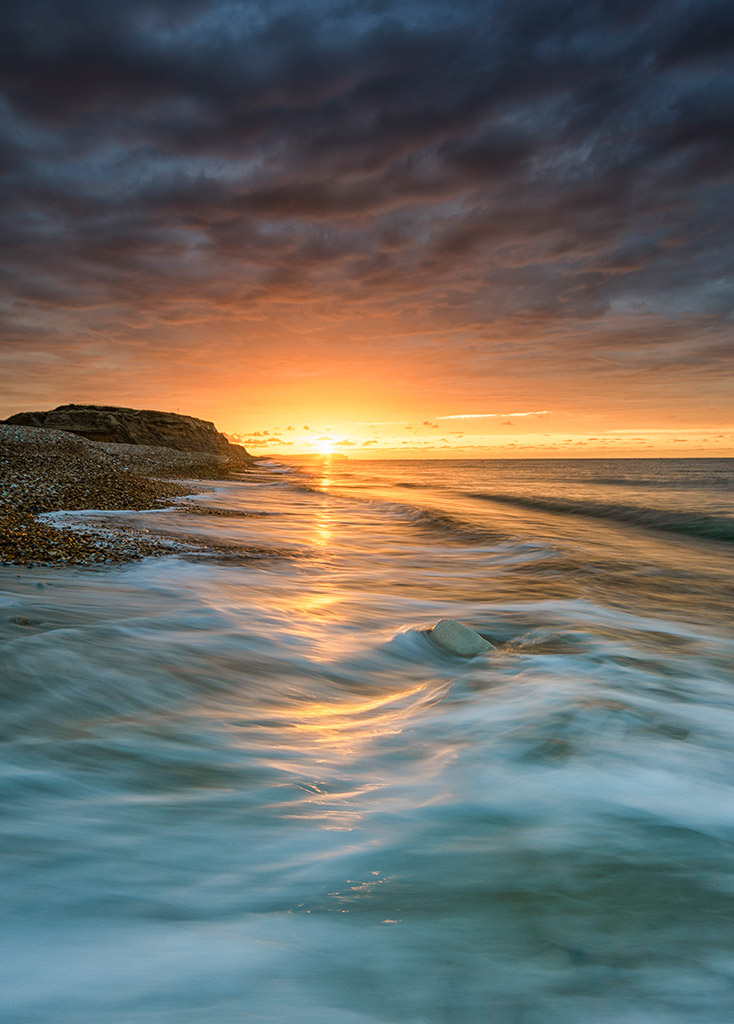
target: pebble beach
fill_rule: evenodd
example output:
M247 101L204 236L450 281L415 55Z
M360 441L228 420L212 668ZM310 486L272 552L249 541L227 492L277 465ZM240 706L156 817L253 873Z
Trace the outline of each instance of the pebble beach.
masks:
M197 489L192 480L228 479L243 468L243 464L219 455L200 452L184 452L169 448L90 441L65 431L0 424L0 565L51 566L122 562L158 554L170 554L173 546L185 545L121 526L99 530L61 528L38 520L41 514L66 510L97 509L101 510L148 509L169 504Z

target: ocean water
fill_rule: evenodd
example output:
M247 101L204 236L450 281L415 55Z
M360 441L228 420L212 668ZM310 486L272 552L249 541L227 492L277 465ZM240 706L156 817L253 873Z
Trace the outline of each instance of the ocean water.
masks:
M216 514L156 511L118 515L125 522L173 537L207 537L222 549L215 557L177 554L122 567L91 569L0 569L1 785L0 1017L7 1024L395 1024L726 1024L734 1018L734 460L331 462L298 468L271 464L196 498ZM447 616L471 625L498 648L473 658L454 658L433 645L429 627Z

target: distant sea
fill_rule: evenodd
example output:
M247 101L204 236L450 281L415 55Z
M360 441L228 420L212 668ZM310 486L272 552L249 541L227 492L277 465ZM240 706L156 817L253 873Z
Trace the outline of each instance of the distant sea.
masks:
M734 459L642 460L318 462L307 468L268 463L195 499L226 515L193 515L169 510L124 514L125 522L173 537L193 534L240 547L238 555L173 555L111 569L0 569L1 787L0 850L0 1016L6 1024L716 1024L734 1020ZM442 652L428 630L441 618L460 619L498 649L466 660Z

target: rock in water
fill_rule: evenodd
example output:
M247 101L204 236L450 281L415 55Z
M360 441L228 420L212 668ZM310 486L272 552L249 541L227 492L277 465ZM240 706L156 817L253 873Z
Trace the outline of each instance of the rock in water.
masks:
M464 656L473 656L483 652L496 649L490 643L474 630L455 620L444 619L439 621L429 634L434 643L447 653Z

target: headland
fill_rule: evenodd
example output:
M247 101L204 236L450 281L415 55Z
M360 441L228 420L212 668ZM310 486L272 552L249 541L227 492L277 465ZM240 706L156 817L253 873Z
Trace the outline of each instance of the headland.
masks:
M133 530L117 529L100 531L58 528L37 518L40 514L65 510L100 509L110 510L145 509L173 502L197 488L180 482L237 478L257 461L242 447L230 444L209 422L177 414L94 406L68 405L46 413L20 413L0 423L0 563L24 565L67 565L118 562L171 551L170 543Z

